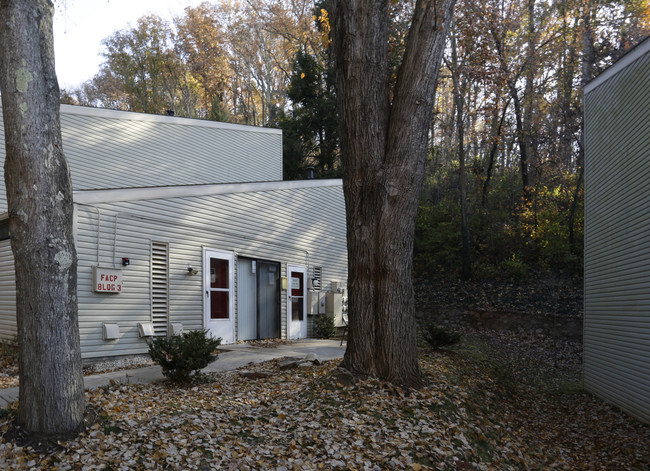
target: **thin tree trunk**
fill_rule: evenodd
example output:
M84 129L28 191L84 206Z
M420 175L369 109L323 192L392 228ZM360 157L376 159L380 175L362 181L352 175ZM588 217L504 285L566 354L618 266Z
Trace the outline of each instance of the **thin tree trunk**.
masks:
M389 101L388 46L388 2L384 0L332 0L329 9L332 26L332 41L337 73L337 86L341 125L341 146L343 158L344 193L346 202L349 276L349 340L343 364L356 375L373 375L403 386L421 385L415 341L414 301L412 283L412 255L416 213L424 175L424 168L438 72L454 4L453 0L417 0L404 58L398 74L392 105Z
M488 165L486 169L486 177L482 191L482 207L486 208L487 200L487 196L495 160L499 147L501 135L505 118L509 104L510 99L505 103L499 119L498 116L498 98L497 101L492 124L493 133L488 160Z
M535 171L537 149L536 139L533 129L533 115L535 99L535 84L534 82L536 70L537 53L535 19L535 0L528 0L527 5L528 14L527 37L527 51L523 74L525 78L525 82L524 93L522 99L522 139L519 144L526 150L520 150L523 157L521 165L523 192L525 202L530 202L531 195L529 186L531 185L530 169L532 165L532 180L534 184L537 177Z
M591 5L587 1L582 17L582 53L581 66L582 70L581 79L582 88L593 78L596 58L596 52L593 39L593 32L591 24ZM567 223L568 225L569 248L573 254L577 254L579 251L576 245L575 236L575 220L580 192L584 177L584 119L580 119L580 133L578 143L579 151L577 160L579 171L573 196Z
M521 102L515 85L511 84L510 90L515 112L516 136L520 152L519 160L523 199L526 204L530 201L529 173L528 168L529 164L528 149L529 147L526 141L526 136L524 128L523 113Z
M558 82L558 89L557 94L560 105L561 112L558 121L559 132L558 147L559 160L566 169L571 168L573 161L572 142L576 127L575 115L573 109L573 94L574 92L573 81L578 64L575 46L575 32L573 32L574 37L569 37L570 25L566 24L564 26L565 31L564 36L567 37L566 44L563 49L561 63L562 70Z
M512 100L515 114L515 136L520 152L519 160L520 164L520 173L521 177L523 198L526 203L530 200L529 185L528 162L528 146L526 142L522 104L516 84L516 77L511 77L511 71L505 56L501 40L496 31L492 32L500 63L500 67L502 71L507 78L507 86L510 99Z
M63 154L59 117L59 90L54 68L52 26L53 4L48 0L1 0L0 5L0 87L2 91L6 145L5 178L7 193L11 243L15 261L20 380L18 421L27 431L50 436L77 431L82 422L85 404L84 399L77 312L77 259L72 232L73 216L72 191L67 163Z
M594 45L593 30L591 23L592 12L591 7L591 1L588 0L585 4L582 19L582 58L581 63L582 69L581 80L581 84L583 87L593 78L596 59L596 50Z
M572 254L576 255L580 253L575 238L575 222L582 183L584 178L584 166L581 161L575 189L573 195L567 222L568 228L568 235L569 249ZM580 151L582 154L582 149Z
M467 175L466 177L464 118L464 101L463 97L466 91L466 82L461 86L459 82L459 76L457 50L455 35L451 34L451 45L452 63L451 71L453 86L454 105L456 109L456 125L457 147L457 154L459 161L459 175L460 197L461 221L461 279L465 281L471 279L470 233L468 221L467 202Z

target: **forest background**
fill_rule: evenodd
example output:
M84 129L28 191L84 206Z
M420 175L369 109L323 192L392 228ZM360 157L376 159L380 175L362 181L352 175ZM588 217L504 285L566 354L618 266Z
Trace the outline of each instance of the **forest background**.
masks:
M427 172L417 222L414 261L417 278L479 280L547 277L581 279L583 262L583 208L582 87L650 34L650 0L459 0L441 71L432 126ZM308 0L225 0L188 8L170 24L151 14L105 39L101 71L78 88L62 90L62 103L282 128L285 180L306 178L306 168L313 167L315 179L341 176L336 99L328 36L330 23L323 2ZM414 0L392 0L390 50L394 76L405 46L407 29Z

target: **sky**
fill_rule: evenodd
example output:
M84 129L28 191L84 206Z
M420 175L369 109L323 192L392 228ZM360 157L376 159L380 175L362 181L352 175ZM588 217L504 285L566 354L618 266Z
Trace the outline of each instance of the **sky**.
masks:
M60 88L73 88L90 79L98 72L102 59L100 54L102 49L101 41L116 31L135 24L138 18L147 13L154 13L166 20L171 21L172 17L182 14L185 7L198 5L206 0L55 0L54 33L55 63Z

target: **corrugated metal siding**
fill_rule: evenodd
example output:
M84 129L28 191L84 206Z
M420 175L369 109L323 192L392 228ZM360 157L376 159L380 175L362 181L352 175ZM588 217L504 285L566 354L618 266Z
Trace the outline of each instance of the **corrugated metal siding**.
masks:
M585 271L584 370L585 388L645 422L650 422L650 296L650 187L648 180L650 167L650 42L646 42L646 54L612 75L585 94Z
M282 137L280 131L249 126L232 125L207 121L61 105L60 112L64 152L69 164L74 189L96 189L240 182L271 181L282 180ZM6 211L3 170L0 164L0 212ZM0 112L0 163L4 162L5 151L1 109Z
M202 275L187 275L187 266L191 265L202 273L202 249L207 248L233 251L239 256L281 262L282 275L286 277L286 264L323 266L323 280L345 280L347 276L344 199L341 186L322 187L209 196L120 202L94 206L78 205L78 228L80 324L82 350L84 357L146 352L146 343L137 337L137 322L148 322L150 318L149 267L150 240L169 242L169 274L170 322L183 322L184 329L203 328L203 300ZM130 257L131 265L123 268L123 292L117 295L91 293L92 265L119 266L122 257ZM101 335L101 324L108 321L120 323L122 338L116 342L105 342ZM286 298L282 296L282 335L286 337ZM97 238L98 220L101 233Z
M16 314L16 301L14 260L9 240L0 241L0 339L12 339L17 335Z
M6 192L5 188L4 167L4 162L6 154L5 139L4 125L3 110L0 102L0 213L7 212Z

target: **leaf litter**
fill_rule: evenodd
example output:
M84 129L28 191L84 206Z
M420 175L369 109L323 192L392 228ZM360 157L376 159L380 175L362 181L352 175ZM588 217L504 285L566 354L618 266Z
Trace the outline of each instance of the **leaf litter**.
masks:
M41 451L37 446L4 439L13 426L13 412L6 413L0 421L0 469L97 470L167 469L276 470L346 469L351 470L433 470L624 469L637 470L650 469L650 429L580 389L578 365L541 357L533 339L524 339L529 348L514 354L512 333L465 332L464 341L452 350L421 351L420 366L429 385L418 390L406 391L370 377L345 388L332 377L338 362L328 362L316 367L281 371L277 360L245 368L266 373L252 378L237 371L209 375L191 387L181 388L165 383L150 385L113 385L85 392L88 406L97 412L97 420L77 437Z

